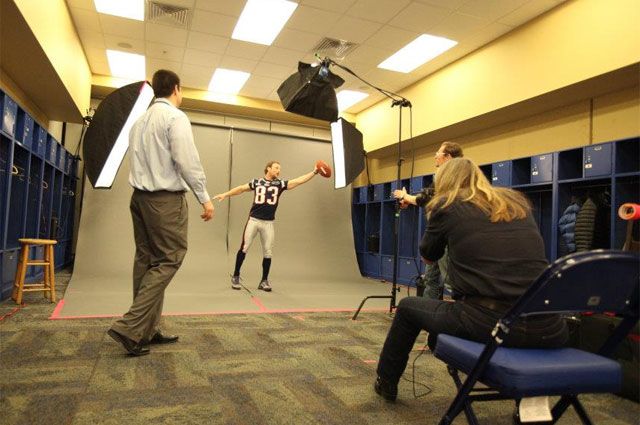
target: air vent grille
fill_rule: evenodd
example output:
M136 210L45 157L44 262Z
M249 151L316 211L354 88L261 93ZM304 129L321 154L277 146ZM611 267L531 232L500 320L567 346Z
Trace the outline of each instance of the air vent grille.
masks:
M189 28L192 15L191 9L148 0L146 10L146 21L149 22L165 24L185 29Z
M356 49L359 45L353 42L325 37L314 47L313 52L322 57L329 57L333 59L342 60L349 54Z

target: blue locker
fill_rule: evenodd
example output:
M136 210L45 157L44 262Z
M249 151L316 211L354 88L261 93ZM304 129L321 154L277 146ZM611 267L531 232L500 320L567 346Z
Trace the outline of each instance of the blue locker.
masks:
M393 256L382 256L381 259L381 274L383 279L388 281L391 282L393 278Z
M584 177L603 176L607 176L611 174L612 168L612 144L599 144L601 145L588 146L584 148Z
M45 156L47 145L47 132L43 128L39 126L35 126L34 136L32 148L32 151L35 152L38 157L42 158L46 157Z
M373 201L376 202L382 201L384 196L384 184L375 184L373 188Z
M2 257L2 280L0 283L2 283L2 293L3 293L13 284L17 267L19 256L19 250L10 250L8 251L4 251Z
M6 133L12 136L15 134L15 130L17 115L17 105L15 101L5 94L3 97L2 106L2 130Z
M60 145L58 149L58 160L57 165L60 170L64 170L65 168L66 152L66 150Z
M507 187L511 185L511 161L503 161L496 163L492 164L491 182L493 186Z
M33 135L34 121L32 117L25 111L19 109L18 112L15 137L17 142L21 143L21 144L29 149L31 148Z
M53 164L56 164L57 155L58 147L58 142L50 135L48 135L47 140L47 153L46 160Z
M364 275L369 277L380 278L380 257L378 254L364 253Z
M405 282L412 282L414 277L418 274L418 270L416 268L416 261L412 258L405 258L401 257L399 260L399 279Z
M423 179L420 175L420 177L413 177L410 181L410 188L406 189L410 192L408 193L414 194L418 192L422 189L422 183Z
M544 183L551 182L553 178L553 154L547 154L531 157L531 183Z

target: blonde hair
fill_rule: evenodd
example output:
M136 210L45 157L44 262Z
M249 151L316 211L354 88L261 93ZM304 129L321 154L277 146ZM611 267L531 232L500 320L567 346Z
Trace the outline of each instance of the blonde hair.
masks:
M453 158L439 167L435 179L435 195L426 206L428 217L434 210L446 208L456 200L473 204L490 218L491 222L508 221L525 218L531 209L530 203L523 194L511 189L493 187L478 166L468 159L464 158Z

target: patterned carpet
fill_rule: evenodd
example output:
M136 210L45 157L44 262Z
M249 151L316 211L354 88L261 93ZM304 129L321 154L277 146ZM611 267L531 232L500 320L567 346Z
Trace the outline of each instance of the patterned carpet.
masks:
M422 334L414 350L416 391L421 397L415 398L413 385L407 380L401 382L399 400L394 404L386 403L373 392L376 361L391 320L385 313L362 313L357 321L351 321L349 313L230 315L198 317L168 317L164 319L164 330L181 336L177 344L152 347L151 355L138 358L126 357L124 350L106 335L111 319L71 320L47 320L55 307L37 294L27 294L25 307L0 321L0 424L333 424L436 424L453 397L454 387L443 365L428 353L420 355L425 339ZM640 408L636 403L611 395L596 395L582 398L596 424L638 424ZM475 407L482 424L511 424L512 403L494 402ZM12 312L16 306L10 300L0 303L0 317ZM61 273L57 276L60 296L64 293L69 274ZM559 424L578 424L577 416L570 410ZM404 377L410 380L414 371L410 364ZM463 414L455 423L466 423Z

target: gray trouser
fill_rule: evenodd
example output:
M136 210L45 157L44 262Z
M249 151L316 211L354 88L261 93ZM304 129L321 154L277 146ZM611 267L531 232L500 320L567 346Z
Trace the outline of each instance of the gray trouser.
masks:
M249 217L243 236L243 240L241 249L245 254L251 245L257 233L258 235L259 233L262 246L263 254L263 258L271 258L274 242L274 226L272 220L261 220L253 217Z
M448 249L445 249L444 255L435 263L426 266L424 277L425 287L424 296L431 299L442 300L444 292L444 286L449 284L448 277Z
M113 324L111 328L137 342L151 337L156 332L161 316L164 297L164 291L181 265L187 250L188 206L183 192L169 192L165 191L149 192L134 190L131 200L130 209L132 216L136 249L133 271L133 303L127 313Z

